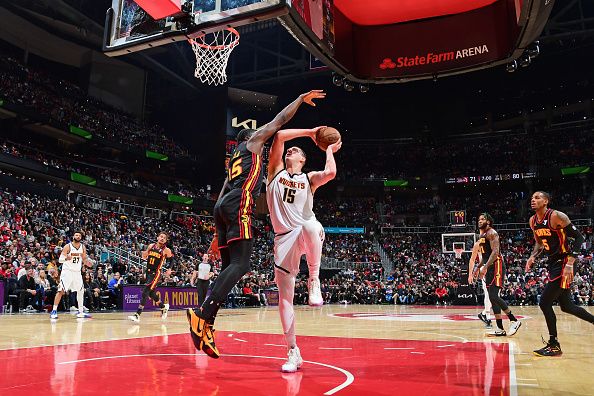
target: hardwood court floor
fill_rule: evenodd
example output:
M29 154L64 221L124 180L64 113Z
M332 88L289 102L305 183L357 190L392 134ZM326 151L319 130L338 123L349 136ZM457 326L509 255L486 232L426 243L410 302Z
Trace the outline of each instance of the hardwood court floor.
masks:
M223 355L218 361L195 352L188 335L188 327L184 311L172 311L164 322L156 312L143 313L140 325L126 320L127 313L97 313L90 319L76 319L70 314L61 314L58 321L49 321L49 315L0 315L0 363L7 374L0 381L0 395L43 393L53 395L84 394L172 394L198 391L207 395L309 395L324 394L353 395L357 394L384 395L402 394L459 395L506 394L513 395L594 395L594 326L556 310L563 357L539 358L532 355L532 350L541 347L540 335L547 336L546 325L538 307L512 307L516 315L522 317L523 325L514 337L492 339L484 337L485 329L476 317L477 309L473 307L331 305L320 308L296 307L298 341L305 363L297 374L282 374L279 369L286 356L277 308L222 310L217 321L217 344Z

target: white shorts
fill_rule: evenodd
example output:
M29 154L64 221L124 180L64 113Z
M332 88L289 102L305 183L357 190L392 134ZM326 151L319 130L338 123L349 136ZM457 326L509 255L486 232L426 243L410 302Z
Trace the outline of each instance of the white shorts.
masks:
M78 271L63 270L60 275L60 282L58 286L58 291L79 291L83 290L83 285L82 272Z
M295 276L298 275L301 256L305 254L309 256L317 252L321 253L321 249L324 239L324 233L322 225L316 220L313 220L311 226L311 232L318 236L310 239L310 244L306 243L303 226L297 228L285 234L277 235L274 240L274 255L275 265L282 268ZM307 246L314 243L319 246Z

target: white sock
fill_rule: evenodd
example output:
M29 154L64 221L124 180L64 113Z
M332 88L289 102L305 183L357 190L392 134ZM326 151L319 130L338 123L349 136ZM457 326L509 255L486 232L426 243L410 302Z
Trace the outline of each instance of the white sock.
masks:
M295 321L293 302L295 285L295 276L288 274L277 268L275 270L275 280L278 287L279 295L279 312L286 343L288 348L296 348Z
M53 307L53 311L57 311L57 308L58 306L54 304Z

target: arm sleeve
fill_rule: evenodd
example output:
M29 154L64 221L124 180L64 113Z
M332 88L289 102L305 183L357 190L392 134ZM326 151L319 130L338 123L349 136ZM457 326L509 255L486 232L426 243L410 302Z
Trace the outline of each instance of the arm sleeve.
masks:
M569 251L569 256L576 257L580 252L582 243L584 242L584 237L579 231L576 226L571 223L563 228L564 231L568 238L570 238Z

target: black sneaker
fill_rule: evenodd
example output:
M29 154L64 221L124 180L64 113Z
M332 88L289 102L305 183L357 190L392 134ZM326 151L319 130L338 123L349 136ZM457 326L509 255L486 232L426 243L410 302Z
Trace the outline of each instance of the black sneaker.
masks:
M551 341L547 342L543 340L544 344L545 342L545 347L533 351L534 355L541 357L549 357L560 356L562 355L562 351L558 342L553 342Z
M479 312L478 317L481 321L487 325L490 325L491 321L487 318L487 316L482 313L480 313Z

